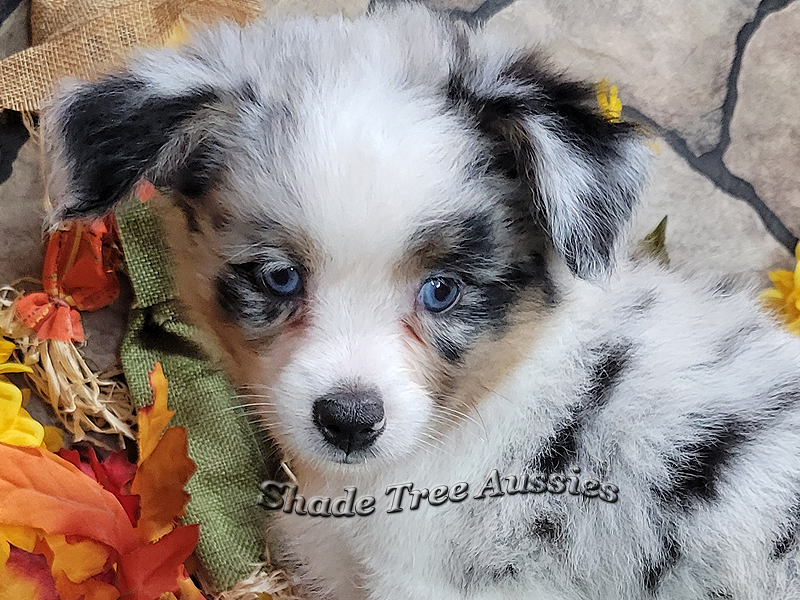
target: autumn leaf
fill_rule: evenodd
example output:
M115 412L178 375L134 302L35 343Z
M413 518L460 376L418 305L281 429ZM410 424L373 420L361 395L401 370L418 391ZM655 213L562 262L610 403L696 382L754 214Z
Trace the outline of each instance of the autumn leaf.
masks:
M199 524L178 527L154 543L139 547L121 558L118 587L126 600L155 600L165 591L174 592L178 590L178 581L183 571L183 563L193 551L199 539Z
M666 215L659 223L656 228L641 240L638 245L636 251L639 256L647 256L654 259L665 266L669 266L670 262L666 246L666 230L668 219Z
M196 469L196 465L188 456L187 434L185 428L175 427L167 430L147 459L141 463L131 486L131 491L140 497L141 512L137 530L144 541L155 541L173 529L175 521L184 515L186 505L190 498L183 488Z
M43 447L19 447L0 442L0 600L154 600L177 595L180 600L199 600L203 597L188 577L183 563L197 545L200 526L176 526L190 497L182 488L197 468L188 456L187 432L181 426L164 430L173 414L166 406L167 383L158 365L151 375L155 403L141 411L141 430L145 447L136 466L129 462L124 451L112 453L100 460L92 447L86 446L53 454Z
M137 536L122 507L113 495L64 459L42 448L26 448L0 444L0 513L0 524L43 530L49 534L81 537L94 540L107 546L123 555L138 545Z
M150 455L158 443L162 433L175 413L167 408L168 384L160 363L156 363L150 374L150 384L153 391L154 400L152 404L139 410L138 415L138 439L139 455L138 464L141 465Z
M57 454L77 467L84 473L102 485L102 487L113 494L123 507L131 523L136 526L139 516L139 497L131 493L130 489L131 483L136 473L136 466L128 461L125 450L121 450L108 455L102 462L98 460L94 449L90 446L80 446L79 449L62 449Z
M54 580L44 556L25 551L12 546L0 580L0 600L62 600L56 589Z

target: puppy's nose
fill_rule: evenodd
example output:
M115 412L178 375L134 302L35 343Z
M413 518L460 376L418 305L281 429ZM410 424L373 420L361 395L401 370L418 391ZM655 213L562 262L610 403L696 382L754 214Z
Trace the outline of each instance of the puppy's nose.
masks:
M383 403L379 393L375 390L365 389L354 389L337 391L322 396L315 401L313 407L313 418L315 424L328 442L349 454L369 447L385 429L385 419Z

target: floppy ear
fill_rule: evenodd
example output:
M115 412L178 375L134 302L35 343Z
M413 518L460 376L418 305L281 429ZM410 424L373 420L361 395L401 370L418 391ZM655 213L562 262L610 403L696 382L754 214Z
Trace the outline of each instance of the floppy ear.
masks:
M605 273L612 265L615 245L644 186L649 152L644 144L642 132L631 124L609 121L600 114L593 86L563 80L541 67L535 55L529 54L500 61L465 55L452 75L450 95L473 115L479 127L493 139L499 156L506 159L514 176L519 177L530 192L533 212L543 223L556 250L562 255L572 272L585 279Z
M186 130L198 110L218 99L218 93L197 76L193 86L191 69L179 64L178 55L165 52L160 61L182 70L170 80L161 73L148 71L144 60L131 70L117 73L92 83L73 83L57 94L43 113L42 126L48 163L49 189L57 207L54 219L75 218L102 215L124 196L139 178L146 176L158 186L171 187L189 195L197 195L210 180L213 162L208 155L208 138L197 131Z

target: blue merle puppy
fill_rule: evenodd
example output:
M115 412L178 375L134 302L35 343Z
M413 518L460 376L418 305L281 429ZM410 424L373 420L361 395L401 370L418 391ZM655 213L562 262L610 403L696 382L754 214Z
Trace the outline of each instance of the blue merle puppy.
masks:
M274 555L290 566L308 597L340 600L645 599L800 599L800 343L760 310L751 290L688 276L615 252L645 182L648 153L638 127L601 118L590 87L553 74L536 53L415 6L402 6L353 20L303 18L242 28L226 25L201 33L185 48L145 51L122 70L94 82L66 84L44 116L52 195L59 201L58 219L103 215L142 177L163 191L182 298L239 387L257 397L260 416L299 481L294 500L272 514ZM349 518L325 516L346 487L375 499L371 514Z

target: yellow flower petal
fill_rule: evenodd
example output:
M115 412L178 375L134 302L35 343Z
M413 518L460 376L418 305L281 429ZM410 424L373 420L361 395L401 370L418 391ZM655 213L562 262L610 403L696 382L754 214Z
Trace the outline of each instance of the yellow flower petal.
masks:
M29 528L5 525L0 525L0 574L1 574L10 555L10 544L28 552L32 552L37 541L38 535L37 531Z
M0 337L0 363L6 362L10 357L16 347L15 343Z
M44 438L44 430L43 426L31 417L24 409L20 409L16 419L10 428L4 431L0 431L0 443L11 445L29 447L36 447L41 446Z
M0 540L4 540L21 549L28 552L33 552L35 545L40 534L39 530L23 527L7 525L0 525Z
M36 600L41 597L44 593L38 581L24 575L16 571L7 570L0 579L0 598L4 599L23 599Z
M778 271L773 271L768 274L769 278L775 287L784 295L790 293L794 286L794 274L791 272L783 270L776 270Z
M784 294L778 290L773 288L763 290L760 295L760 299L765 300L777 300L783 302L784 298Z
M0 364L0 374L9 373L32 373L33 371L31 367L17 363L4 362Z
M788 324L787 327L789 331L795 334L800 335L800 318L798 318Z
M617 122L620 120L622 109L621 101L619 100L617 87L614 85L609 86L609 82L604 77L597 85L597 99L601 112L606 119L612 122Z
M0 378L0 433L12 426L22 406L22 393L17 387L7 380Z
M178 584L179 586L179 594L180 600L203 600L204 598L200 590L198 589L190 578L184 578L179 580Z

